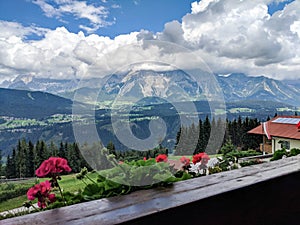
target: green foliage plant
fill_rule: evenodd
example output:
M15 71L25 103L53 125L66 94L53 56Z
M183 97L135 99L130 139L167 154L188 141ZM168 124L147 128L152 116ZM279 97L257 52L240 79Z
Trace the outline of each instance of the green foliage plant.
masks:
M283 148L283 149L275 151L272 158L271 157L270 161L273 161L281 159L285 156L288 156L288 151L287 153L286 149Z

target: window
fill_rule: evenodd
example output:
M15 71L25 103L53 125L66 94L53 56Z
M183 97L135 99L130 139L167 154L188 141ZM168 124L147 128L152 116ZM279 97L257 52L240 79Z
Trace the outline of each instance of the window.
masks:
M283 149L283 148L287 150L290 150L290 142L288 141L280 141L277 143L281 144L281 148Z

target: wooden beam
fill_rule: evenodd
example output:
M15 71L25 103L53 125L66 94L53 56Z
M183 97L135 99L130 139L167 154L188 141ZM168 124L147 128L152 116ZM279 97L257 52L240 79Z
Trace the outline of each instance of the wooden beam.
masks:
M300 156L298 156L271 162L220 173L198 178L175 183L172 187L160 188L135 192L128 195L102 199L78 204L60 208L13 218L0 221L0 224L11 225L26 224L30 225L37 224L62 224L66 225L83 224L99 224L103 225L107 224L128 223L132 220L154 215L167 210L179 208L189 204L198 202L208 198L244 188L256 184L295 173L300 172Z

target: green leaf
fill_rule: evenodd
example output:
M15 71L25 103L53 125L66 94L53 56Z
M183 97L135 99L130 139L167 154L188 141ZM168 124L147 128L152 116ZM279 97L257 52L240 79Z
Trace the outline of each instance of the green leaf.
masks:
M89 196L98 195L102 195L103 191L103 187L98 186L100 185L94 184L88 184L85 188L82 193L83 196Z

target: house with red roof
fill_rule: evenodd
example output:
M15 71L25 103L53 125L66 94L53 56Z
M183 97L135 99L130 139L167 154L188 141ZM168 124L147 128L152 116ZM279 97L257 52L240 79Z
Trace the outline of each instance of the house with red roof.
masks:
M267 153L273 153L277 150L283 149L284 148L289 151L291 149L296 148L300 149L300 116L278 116L268 121L263 123L259 126L247 132L250 134L263 135L263 142L260 146L260 151Z

